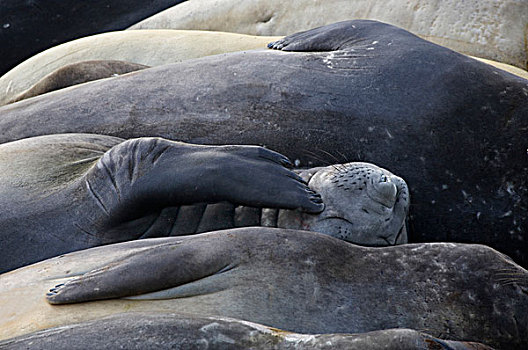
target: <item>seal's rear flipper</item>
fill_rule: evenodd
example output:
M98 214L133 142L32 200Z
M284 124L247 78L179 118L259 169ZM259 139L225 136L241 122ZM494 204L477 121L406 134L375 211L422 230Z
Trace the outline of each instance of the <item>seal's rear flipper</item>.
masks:
M237 261L222 244L213 237L203 237L207 235L201 237L195 236L191 239L181 238L169 243L158 244L96 269L51 288L46 297L49 304L65 304L108 299L138 296L144 294L162 291L206 278L229 270L237 265ZM209 292L202 287L203 292Z
M336 23L293 34L274 42L268 44L268 48L286 51L313 52L330 51L342 50L356 48L361 49L366 44L372 44L373 42L386 40L385 35L389 33L392 41L394 38L395 32L399 29L391 25L380 22L368 20L350 20ZM400 28L400 36L417 38L416 36Z

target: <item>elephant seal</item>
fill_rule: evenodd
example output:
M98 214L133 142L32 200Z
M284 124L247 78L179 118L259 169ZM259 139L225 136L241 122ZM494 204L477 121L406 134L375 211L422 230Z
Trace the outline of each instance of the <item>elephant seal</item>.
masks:
M389 23L403 28L426 39L459 52L510 64L524 69L528 69L528 54L526 44L528 37L526 30L528 23L528 5L527 1L505 0L499 2L492 0L466 0L463 4L454 0L416 0L412 1L390 0L328 0L324 1L300 0L289 2L278 0L255 0L242 2L235 0L190 0L154 15L134 25L129 29L195 29L234 32L255 35L287 35L340 21L355 19L370 19ZM511 26L503 26L508 22Z
M407 230L405 220L407 216L410 200L407 185L403 179L386 170L369 163L355 162L308 169L300 172L300 176L307 182L309 188L320 194L326 209L316 215L298 211L278 209L272 210L276 218L276 224L266 225L290 229L298 229L324 233L352 243L368 246L381 246L401 244L407 243ZM269 215L269 209L265 214Z
M2 60L0 64L0 76L24 60L37 53L48 48L70 40L92 34L123 29L162 10L182 2L182 0L157 0L146 2L139 0L92 0L88 2L66 1L33 0L29 1L5 0L2 4L2 10L0 14L0 46L2 50Z
M171 312L232 317L298 333L360 333L389 328L409 328L424 331L433 336L448 339L475 341L502 349L525 348L528 343L528 272L500 253L486 246L448 243L411 244L377 248L357 246L320 233L272 228L253 227L226 230L187 236L139 240L94 248L64 255L0 275L0 340L52 327L87 321L123 312Z
M405 222L409 205L408 187L402 179L372 164L352 163L307 170L298 175L283 167L290 165L286 157L259 147L241 146L197 146L156 138L143 138L127 140L99 135L66 134L37 137L0 145L0 205L10 209L0 211L0 271L4 272L21 266L72 251L105 244L141 238L184 235L232 227L263 225L318 231L352 242L369 245L393 245L407 242ZM264 208L283 208L280 213L268 209ZM323 211L323 199L327 204Z
M63 326L59 328L53 328L0 342L0 349L4 350L25 348L40 349L81 349L92 348L113 350L117 348L136 349L178 349L183 347L193 349L258 349L269 350L292 349L328 349L371 350L426 350L434 348L449 350L491 350L491 348L477 343L442 340L423 333L408 329L394 329L374 331L363 334L302 334L292 333L241 320L223 317L187 315L170 313L152 313L151 312L119 314L91 321Z
M0 78L0 91L5 91L0 96L0 105L15 102L21 99L16 97L22 94L50 74L59 71L72 64L80 63L86 60L118 60L152 66L157 66L205 56L231 52L264 48L269 42L278 40L282 37L262 36L253 36L233 33L183 30L136 30L132 31L120 31L100 34L75 40L49 49L36 55L21 63ZM528 72L516 67L501 63L474 57L487 63L527 79Z
M165 64L178 62L189 59L228 52L264 48L271 41L280 39L280 37L261 37L230 33L177 30L138 30L136 31L121 31L105 33L82 38L53 47L26 60L0 77L0 105L4 105L15 97L31 87L49 74L68 65L82 62L88 60L117 60L151 66L157 66Z
M95 61L84 61L77 63L67 65L52 72L41 79L31 87L17 95L7 103L13 103L28 98L67 87L91 81L116 76L143 69L148 68L148 66L121 61L109 60L99 60Z
M401 29L374 21L350 21L327 26L286 38L283 50L252 51L219 55L149 69L105 81L98 81L36 97L0 108L0 143L37 135L68 132L88 132L122 137L157 136L194 143L213 144L260 144L278 151L304 166L329 165L320 159L324 151L343 158L341 162L365 161L386 167L409 182L413 205L410 209L409 241L456 241L484 243L508 254L521 265L528 266L528 215L527 144L523 130L528 129L528 81L421 39Z

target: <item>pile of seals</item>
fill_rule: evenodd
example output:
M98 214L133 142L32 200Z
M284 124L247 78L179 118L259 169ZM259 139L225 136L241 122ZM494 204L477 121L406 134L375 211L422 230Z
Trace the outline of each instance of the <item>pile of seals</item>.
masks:
M430 42L391 24L368 20L349 20L279 37L166 29L144 29L102 34L59 45L26 60L0 78L1 99L0 120L0 302L0 349L92 347L104 333L102 348L269 348L448 349L523 348L528 346L528 272L527 229L528 187L527 172L528 84L525 71L512 67L508 71ZM285 5L246 1L262 12L263 6L274 6L279 14ZM292 23L291 14L281 17L273 15L266 23ZM230 1L220 2L206 9L222 14ZM487 9L486 16L505 15L505 8ZM195 7L191 0L169 11ZM147 28L144 23L170 23L152 19L132 27ZM231 18L232 31L245 26ZM327 3L331 14L338 1Z

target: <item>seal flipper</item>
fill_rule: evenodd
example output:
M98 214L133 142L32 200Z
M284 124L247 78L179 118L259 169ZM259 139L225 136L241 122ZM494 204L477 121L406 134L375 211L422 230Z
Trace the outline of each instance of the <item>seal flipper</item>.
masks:
M350 20L332 24L293 34L285 37L279 40L268 44L268 48L285 51L310 52L318 52L342 50L350 49L368 43L384 40L384 33L390 33L393 40L395 33L395 27L384 23L368 20ZM401 35L415 37L414 35L401 29Z
M194 235L194 239L175 239L174 243L165 243L156 245L94 270L51 288L46 298L50 304L65 304L134 296L160 291L193 282L233 268L238 264L237 260L226 248L213 237L198 238Z
M254 146L212 146L194 145L157 138L141 138L126 141L110 149L84 177L81 182L88 196L88 200L99 208L106 224L99 229L110 229L170 206L179 206L200 203L215 203L226 201L235 204L266 207L301 208L310 212L319 212L324 209L320 196L308 188L305 182L297 175L286 168L291 165L287 158L275 152Z

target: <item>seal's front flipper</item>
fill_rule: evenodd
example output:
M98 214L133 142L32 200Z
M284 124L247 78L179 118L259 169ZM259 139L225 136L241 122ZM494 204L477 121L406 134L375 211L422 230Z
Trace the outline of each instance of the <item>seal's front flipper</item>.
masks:
M274 42L268 44L268 48L286 51L311 52L333 51L349 49L363 45L366 43L370 44L375 41L383 40L385 33L391 32L391 36L394 36L395 27L384 23L368 20L351 20L336 23L293 34ZM413 35L403 30L401 30L402 35Z
M301 208L309 212L320 212L324 208L320 196L308 188L306 183L297 175L288 168L291 164L286 157L278 153L256 146L214 146L194 145L157 138L140 138L123 142L105 153L93 168L86 173L81 183L88 198L86 202L99 209L100 215L107 224L102 228L112 228L155 213L167 207L174 207L199 203L217 203L225 201L235 204L261 207L286 208L290 209Z
M174 242L155 245L150 248L132 254L126 257L51 288L47 295L47 301L51 304L65 304L134 296L161 291L197 281L222 272L229 270L237 265L236 260L215 237L200 237L196 236L191 239L181 239L175 238Z

